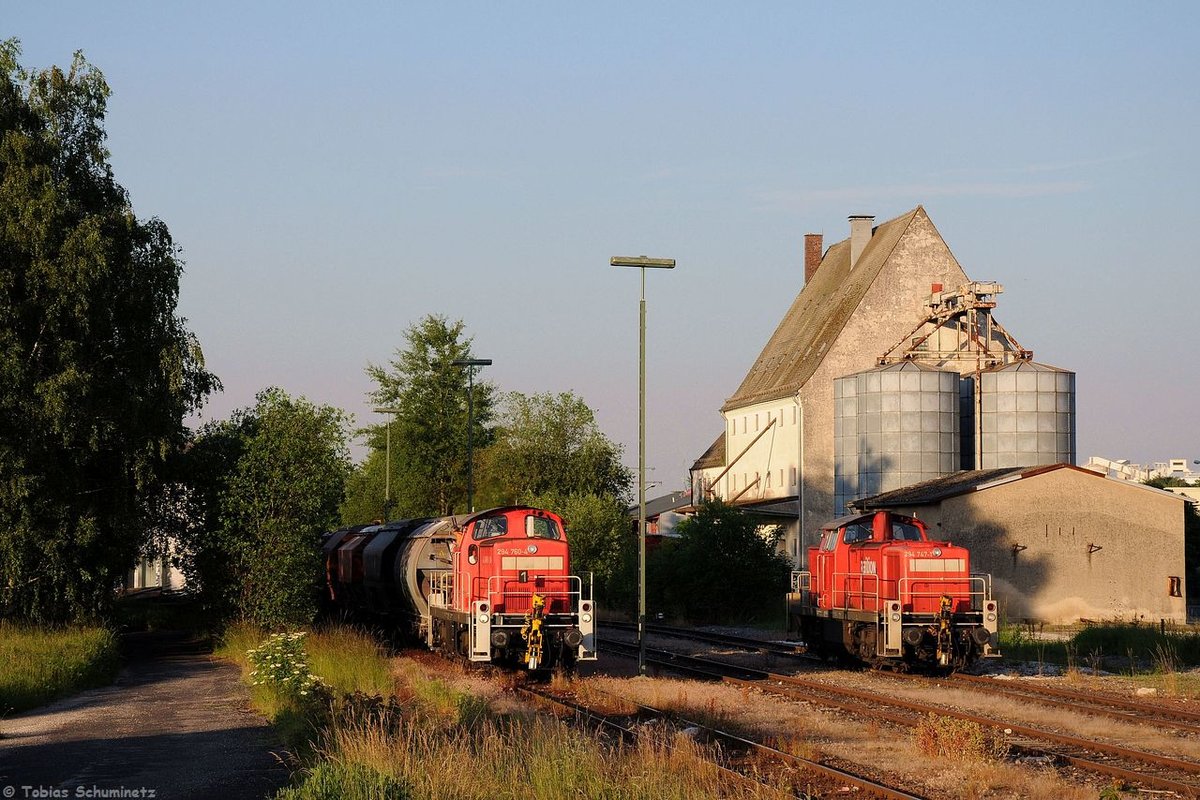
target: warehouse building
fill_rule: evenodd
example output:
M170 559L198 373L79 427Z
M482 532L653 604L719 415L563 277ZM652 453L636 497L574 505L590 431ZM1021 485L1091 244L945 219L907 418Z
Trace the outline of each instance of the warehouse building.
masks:
M850 236L824 250L822 235L805 236L805 285L734 393L722 407L724 430L691 468L691 489L696 502L717 498L751 509L768 509L790 521L783 536L787 552L799 563L802 542L812 544L821 525L844 510L851 501L965 469L1001 468L1075 461L1074 374L1036 361L991 314L1003 286L970 280L921 206L876 226L872 216L850 216Z
M921 518L930 528L932 536L970 547L973 570L992 574L994 592L1009 621L1034 620L1055 623L1100 620L1187 622L1184 539L1186 499L1152 487L1111 478L1067 463L1040 467L964 471L856 501L852 507L861 510L889 509Z

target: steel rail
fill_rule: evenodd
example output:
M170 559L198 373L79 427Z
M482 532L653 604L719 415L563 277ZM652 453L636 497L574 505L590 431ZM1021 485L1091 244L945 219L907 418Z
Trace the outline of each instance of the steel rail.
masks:
M526 687L518 687L517 692L537 697L542 701L555 704L571 710L576 716L615 731L623 738L629 740L636 740L641 735L635 728L620 723L610 715L600 714L581 704L555 695L545 690ZM773 790L773 788L753 778L716 761L710 758L708 762L723 775L763 789ZM776 793L785 797L793 797L793 793L786 793L779 789ZM643 707L634 703L639 708Z
M781 760L801 769L870 793L886 800L925 800L919 795L915 795L821 762L795 755L760 742L692 720L682 715L631 701L623 697L622 701L632 705L642 712L660 719L673 721L705 731L715 737ZM588 719L598 721L602 719L636 736L636 731L613 722L607 715L598 715L588 707L545 691L525 688L521 690L570 709ZM720 764L715 764L719 769L763 788L772 788L737 771Z
M660 666L710 678L718 678L732 685L750 687L800 700L830 706L911 727L918 723L917 719L885 711L880 704L922 715L933 714L967 720L1035 740L1125 759L1145 765L1200 776L1200 764L1087 739L1052 732L938 706L915 703L876 693L834 686L814 681L742 667L717 661L650 649L646 652L648 660ZM1200 795L1200 786L1182 782L1055 751L1054 756L1083 769L1193 796ZM775 683L808 689L810 693L790 692ZM627 650L629 646L609 641L610 649ZM849 703L835 699L839 695L859 702ZM810 692L820 692L834 697L815 697ZM732 670L738 671L743 677L730 676Z
M1019 684L1011 685L981 676L960 676L956 674L939 678L901 673L878 673L879 675L898 680L936 684L944 681L952 683L967 683L985 693L1017 698L1050 707L1061 708L1078 713L1118 720L1132 724L1146 724L1169 728L1174 732L1200 734L1200 725L1183 722L1171 709L1161 709L1152 705L1127 702L1119 699L1045 687L1035 687ZM1186 720L1188 712L1182 712Z
M880 702L891 703L889 699L872 695L869 700L840 700L834 697L815 697L810 693L733 678L725 678L724 682L734 685L750 687L774 694L805 702L834 707L847 712L883 720L907 727L914 727L920 722L908 714L890 712L875 704ZM1023 749L1044 753L1080 769L1140 783L1162 790L1175 792L1187 797L1197 796L1200 790L1199 786L1058 751L1041 750L1034 748ZM1022 730L1017 726L992 720L979 723L1017 733ZM925 707L929 713L960 718L970 717L937 707ZM1036 730L1036 736L1027 737L1046 742L1045 734L1037 729L1025 729L1031 732ZM1084 749L1096 751L1095 743L1085 739ZM1140 761L1154 766L1162 766L1146 761ZM1141 755L1154 757L1154 753Z
M1003 684L993 685L994 689L1005 691L1018 690L1022 693L1037 694L1066 699L1079 699L1085 702L1099 702L1111 707L1123 709L1135 713L1141 713L1179 721L1196 723L1196 729L1200 731L1200 712L1162 707L1152 704L1105 696L1096 697L1087 693L1055 687L1028 685L1022 682L1011 686ZM999 684L995 679L976 675L966 675L957 673L950 676L951 680L979 685Z
M788 644L739 636L664 625L647 624L646 628L647 632L672 638L686 639L726 645L768 653L791 656L802 656L806 653L801 644ZM614 622L606 622L601 625L620 630L629 630L636 629L630 623Z
M1200 775L1200 763L1187 761L1069 735L1056 733L1042 729L948 708L904 700L877 693L844 687L834 687L817 681L789 676L772 674L769 680L817 691L829 692L873 703L881 703L922 714L929 713L971 721L981 725L1008 730L1025 737L1059 744L1163 767L1185 773Z

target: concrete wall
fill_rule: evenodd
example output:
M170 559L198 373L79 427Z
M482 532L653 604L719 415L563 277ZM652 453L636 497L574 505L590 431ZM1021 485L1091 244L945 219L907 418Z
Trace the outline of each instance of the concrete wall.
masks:
M1064 468L943 500L941 504L897 509L920 518L930 526L932 535L971 548L973 570L992 573L996 595L1008 620L1033 619L1056 623L1074 622L1082 618L1185 622L1184 500L1145 487ZM1180 597L1169 596L1169 577L1178 577Z
M876 359L913 329L923 316L932 283L942 283L949 288L957 287L969 279L924 211L918 211L853 315L808 383L803 387L805 463L799 473L805 483L804 546L815 544L821 526L832 517L834 509L834 430L833 379L876 366ZM718 496L728 499L744 489L746 480L761 475L760 484L737 501L744 502L797 497L797 487L791 477L798 460L798 423L792 423L795 400L791 397L726 411L727 460L731 461L755 438L754 415L763 423L767 414L782 415L782 426L764 435L720 481ZM786 529L783 542L786 552L796 558L799 551L796 523ZM712 480L722 469L704 470L703 479ZM766 473L774 471L770 489L766 485ZM750 420L747 431L743 433L743 418Z

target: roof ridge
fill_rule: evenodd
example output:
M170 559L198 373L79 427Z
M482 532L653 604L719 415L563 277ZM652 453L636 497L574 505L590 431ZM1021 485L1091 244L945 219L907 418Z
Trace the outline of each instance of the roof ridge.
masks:
M852 267L849 262L849 237L830 245L813 277L796 296L734 393L724 401L721 411L782 398L805 386L828 355L830 340L835 340L858 310L870 288L920 213L929 218L922 205L918 206L872 227L872 238ZM881 238L891 238L890 242L880 242ZM864 283L863 275L870 275Z

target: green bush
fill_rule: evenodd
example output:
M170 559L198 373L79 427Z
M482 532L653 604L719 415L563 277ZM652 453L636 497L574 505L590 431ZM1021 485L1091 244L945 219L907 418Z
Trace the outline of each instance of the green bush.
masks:
M697 514L681 523L676 530L682 538L665 542L647 558L647 595L650 612L661 611L672 617L701 622L738 622L767 620L777 616L790 579L791 561L776 550L779 534L777 526L763 526L760 520L716 500L702 505Z

